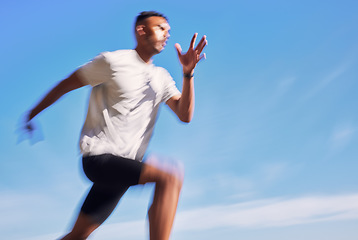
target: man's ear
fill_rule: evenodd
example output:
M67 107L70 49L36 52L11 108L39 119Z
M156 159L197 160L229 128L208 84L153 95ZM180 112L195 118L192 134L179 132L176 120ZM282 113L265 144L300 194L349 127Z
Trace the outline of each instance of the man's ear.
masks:
M139 25L137 26L136 27L136 31L139 36L141 36L145 34L145 30L144 32L145 25Z

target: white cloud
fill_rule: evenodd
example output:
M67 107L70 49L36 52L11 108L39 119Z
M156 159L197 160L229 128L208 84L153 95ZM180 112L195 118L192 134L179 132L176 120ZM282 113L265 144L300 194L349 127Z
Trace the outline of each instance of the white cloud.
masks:
M107 239L105 240L125 239L129 240L144 239L147 233L147 225L145 219L141 220L121 223L117 223L106 225L99 229L98 230L98 231L94 233L93 238L94 239Z
M239 200L242 201L254 198L260 188L269 186L275 184L279 181L284 181L288 176L292 176L296 170L302 168L297 164L290 164L281 160L279 161L271 162L262 164L254 169L248 170L244 173L221 173L209 174L204 177L189 180L190 184L185 184L182 193L182 198L186 201L191 201L212 196L213 190L215 188L216 196L220 196L217 200L222 202L227 201Z
M23 239L25 238L21 238L24 240L43 240L56 239L60 236L64 234L58 233L54 234L50 234L38 236L27 238Z
M195 230L201 230L225 227L253 228L270 227L274 226L278 227L316 222L340 220L353 219L358 219L358 194L353 195L320 197L306 197L286 200L282 199L270 199L227 205L220 205L197 209L180 213L177 219L176 226L178 231Z
M145 219L142 220L109 224L105 224L93 232L91 236L88 238L89 240L94 239L101 239L112 240L123 239L130 240L145 239L147 232ZM37 236L26 238L21 238L21 240L40 240L57 239L65 234L62 233L57 233L53 234L49 234Z
M203 208L199 208L178 213L174 227L174 232L196 231L211 230L215 228L224 228L228 227L237 228L255 228L282 227L291 225L306 224L317 222L346 220L353 219L358 219L358 194L351 194L353 195L306 197L291 199L267 199L240 203L228 205L217 205ZM145 220L112 224L104 227L97 232L95 237L99 239L114 239L118 238L135 239L145 236Z
M175 232L200 231L218 228L248 229L257 228L282 227L293 225L307 224L319 222L350 220L358 220L358 193L356 194L332 196L315 196L290 199L277 198L252 201L223 205L217 205L184 211L178 213L174 227ZM90 239L104 239L111 240L124 238L129 240L133 239L143 239L147 234L147 224L145 218L137 221L122 222L111 224L106 224L98 229ZM50 235L39 236L26 239L27 240L42 240L60 236L62 234L48 234Z

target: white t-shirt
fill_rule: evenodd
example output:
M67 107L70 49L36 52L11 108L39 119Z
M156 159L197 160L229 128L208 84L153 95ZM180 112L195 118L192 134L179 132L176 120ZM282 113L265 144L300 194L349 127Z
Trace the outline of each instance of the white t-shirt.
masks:
M151 63L145 63L140 57L135 50L119 50L112 52L106 52L102 53L86 64L81 67L78 71L82 81L93 86L90 97L87 116L81 133L80 142L80 148L83 155L96 155L108 153L123 157L141 161L144 155L151 137L160 103L165 102L173 96L180 94L171 76L164 68L158 67Z

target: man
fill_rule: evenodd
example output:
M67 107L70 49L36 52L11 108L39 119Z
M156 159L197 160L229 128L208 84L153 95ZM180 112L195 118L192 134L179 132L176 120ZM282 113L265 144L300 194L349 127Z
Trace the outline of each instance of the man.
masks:
M83 204L76 222L71 232L63 238L64 240L75 239L85 239L106 220L113 210L121 197L129 187L138 184L155 183L155 191L153 201L148 213L150 233L150 239L155 240L169 239L176 210L182 183L181 171L165 171L159 166L150 163L150 161L142 162L143 157L151 136L160 103L165 102L183 122L190 122L194 111L194 70L197 64L205 55L201 54L207 43L205 35L194 49L197 33L193 37L188 50L184 55L179 44L175 44L180 62L183 68L183 86L181 94L166 69L155 66L150 59L163 50L169 37L170 26L165 16L156 12L142 12L137 17L135 27L135 34L138 46L133 50L122 50L102 53L88 63L81 67L51 90L29 114L27 124L27 130L32 131L31 119L66 93L89 84L93 87L91 93L86 120L83 127L80 140L80 148L83 155L83 166L85 174L94 183Z

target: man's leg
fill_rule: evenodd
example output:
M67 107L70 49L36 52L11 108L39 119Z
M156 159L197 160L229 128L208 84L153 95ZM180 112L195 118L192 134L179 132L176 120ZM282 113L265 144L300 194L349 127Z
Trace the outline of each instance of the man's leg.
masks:
M80 240L85 239L107 219L117 205L120 199L124 194L128 188L128 186L118 187L112 189L108 189L103 187L96 184L93 185L84 202L78 217L70 233L65 236L62 240Z
M151 158L145 163L140 163L132 160L128 160L107 154L102 156L86 157L84 163L84 169L87 176L94 182L100 183L98 185L94 184L90 192L87 197L76 222L71 232L61 240L85 239L105 220L117 204L110 195L106 196L102 190L107 190L101 186L107 186L116 183L116 188L119 186L129 186L137 184L156 183L154 198L151 206L148 212L150 227L150 240L168 240L169 238L175 215L183 179L183 172L181 168L176 166L155 162L155 159ZM107 193L119 193L118 201L124 193L126 189L122 191L111 191ZM105 202L112 203L113 208L100 206L110 206ZM122 184L126 178L125 185ZM103 215L106 211L108 215Z
M173 167L167 171L149 162L144 164L140 175L139 184L144 184L150 182L155 182L155 191L152 204L148 212L150 232L150 240L167 240L169 239L175 216L180 193L182 185L183 173L182 169Z
M81 212L78 217L74 226L71 232L61 239L62 240L85 240L94 230L100 226L101 225L95 222L88 216L87 216Z
M120 179L115 179L116 176L122 176L121 172L125 166L120 165L120 159L114 156L106 154L106 155L87 157L83 157L83 169L86 174L94 183L85 200L81 208L81 210L71 232L61 240L80 240L85 239L108 218L129 186Z

